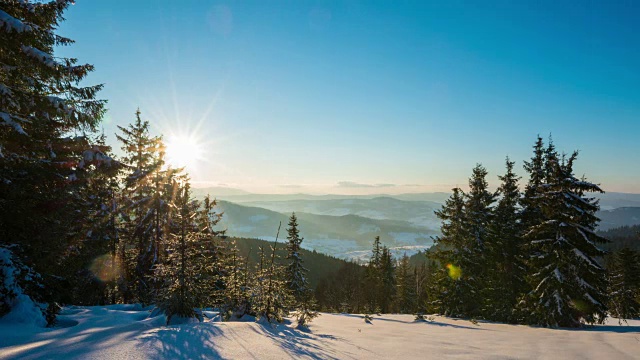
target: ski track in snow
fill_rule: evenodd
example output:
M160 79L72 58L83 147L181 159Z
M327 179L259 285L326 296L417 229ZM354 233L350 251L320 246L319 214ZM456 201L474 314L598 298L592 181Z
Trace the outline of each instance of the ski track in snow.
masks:
M165 326L165 316L150 317L150 310L134 305L89 306L63 308L59 328L48 329L22 324L0 322L0 358L5 359L272 359L293 358L316 359L413 359L436 358L503 359L511 358L536 359L638 359L640 347L640 320L630 320L628 325L619 325L616 319L609 319L608 324L580 329L550 329L482 322L477 325L465 320L438 317L432 322L413 322L413 315L389 315L375 316L371 324L365 324L362 315L342 314L323 314L312 323L309 331L295 330L290 323L273 325L262 322L223 322L213 321Z

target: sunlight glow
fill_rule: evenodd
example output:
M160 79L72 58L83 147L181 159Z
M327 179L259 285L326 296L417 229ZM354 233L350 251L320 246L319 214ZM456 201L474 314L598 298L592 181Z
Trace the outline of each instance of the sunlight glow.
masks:
M203 146L194 136L170 136L166 143L166 160L168 164L175 168L178 167L185 167L189 170L196 170L198 163L202 158L203 154Z

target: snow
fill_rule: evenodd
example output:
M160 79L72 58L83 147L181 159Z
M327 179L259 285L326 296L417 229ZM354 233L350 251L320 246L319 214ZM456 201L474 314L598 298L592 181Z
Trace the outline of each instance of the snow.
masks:
M365 323L362 315L338 314L323 314L311 323L308 330L296 330L294 322L274 325L255 321L250 317L234 322L220 322L214 319L203 322L164 326L165 316L130 305L88 307L68 307L63 309L59 327L50 329L29 327L22 325L0 325L0 358L13 359L168 359L278 359L291 358L322 359L389 359L457 358L474 359L515 358L530 359L632 359L638 356L640 320L629 320L627 325L619 325L617 319L608 319L608 324L575 330L539 328L483 322L476 324L467 321L436 316L433 321L414 321L414 315L390 315L374 316L370 324Z
M48 67L55 68L58 64L51 55L36 48L29 46L24 46L24 44L21 48L24 53L38 60Z
M0 29L3 29L8 32L13 31L20 32L18 33L24 32L32 31L32 27L15 18L8 14L4 11L0 10Z
M43 315L41 305L33 301L28 295L24 294L22 289L19 284L18 277L22 276L26 279L31 279L35 280L36 274L29 271L30 269L23 266L15 261L15 257L10 249L5 247L0 247L0 279L4 280L0 285L0 301L9 306L10 310L7 314L0 318L0 324L22 324L31 327L41 327L46 325L46 321Z
M17 132L23 135L27 135L27 134L21 126L21 125L16 122L13 120L14 116L4 112L0 112L0 118L3 122L9 126L13 127Z

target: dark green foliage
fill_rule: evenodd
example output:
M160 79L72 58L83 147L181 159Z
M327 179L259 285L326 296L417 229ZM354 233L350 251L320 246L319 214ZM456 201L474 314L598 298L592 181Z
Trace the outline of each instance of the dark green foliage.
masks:
M614 251L628 248L633 250L640 251L640 225L635 225L633 226L625 226L617 228L613 228L605 231L599 231L598 234L611 242L603 245L603 249L610 251Z
M321 310L331 312L356 313L362 313L368 302L369 293L365 286L366 283L365 276L367 268L354 262L341 261L334 269L338 271L331 273L327 273L325 277L319 281L315 289L315 294Z
M18 1L2 1L0 8L7 20L0 24L0 245L13 245L14 254L25 264L43 275L44 287L33 287L22 284L27 291L39 292L28 295L49 302L58 301L68 288L45 286L55 280L49 275L56 275L56 282L64 285L65 268L86 239L75 232L85 215L86 204L77 201L86 185L85 179L100 168L108 166L110 160L90 145L104 110L105 101L96 98L102 85L81 87L79 83L94 69L90 64L78 64L77 59L54 57L54 47L71 44L73 40L56 35L59 22L71 1L61 1L38 3Z
M435 294L430 305L434 309L441 314L451 316L466 316L478 310L478 297L474 294L477 289L475 278L466 275L468 265L474 262L473 257L477 255L477 242L469 236L465 206L465 194L458 188L454 188L451 197L446 201L441 210L436 211L436 215L443 221L441 231L443 235L435 239L438 249L430 254L430 258L439 263L439 268L433 279L431 289Z
M417 269L412 268L409 262L409 257L405 254L399 261L396 270L396 282L397 286L396 288L394 309L401 313L412 313L416 310L418 301L416 283Z
M483 311L484 317L494 320L505 322L514 321L514 310L521 294L525 291L525 270L522 252L522 232L521 213L518 205L520 198L520 193L518 187L518 178L513 171L514 163L507 158L505 175L499 177L502 183L497 192L500 198L493 212L493 219L488 226L488 236L485 248L487 263L492 265L486 275L485 284L482 292L485 305Z
M608 260L609 280L609 293L610 299L609 306L611 315L617 317L622 320L640 317L640 253L628 248L624 248L610 255Z
M592 323L605 321L607 299L605 269L594 259L605 254L598 246L608 241L596 234L595 230L598 220L595 214L598 209L597 201L585 195L590 192L603 192L598 186L583 179L577 179L573 173L573 165L577 157L577 152L567 158L560 158L548 148L546 159L546 182L537 189L536 201L545 220L528 229L524 236L528 246L529 262L528 282L532 290L526 297L525 306L529 322L540 325L570 327L580 326L583 322Z
M172 225L168 239L163 245L166 251L166 256L163 262L155 266L155 276L163 282L156 300L157 305L167 314L167 323L176 315L183 317L195 317L199 314L193 309L205 306L211 289L212 280L208 277L214 275L210 268L213 243L211 238L218 233L212 229L219 218L212 210L210 202L203 207L201 203L191 198L190 185L188 181L184 183L175 183L173 187L177 189L173 203L176 209L172 221Z
M304 302L311 296L307 278L308 271L304 266L300 251L303 239L299 234L297 219L293 212L289 220L287 231L288 235L287 238L287 259L289 262L286 269L286 285L291 292L296 302L300 303Z
M246 263L239 255L239 252L234 240L227 240L225 255L222 262L223 284L223 288L220 290L219 301L216 305L220 308L221 313L224 320L239 319L244 315L249 313L251 300L248 285L248 277Z
M164 168L164 145L161 138L149 135L149 122L141 119L141 114L138 109L135 122L127 127L119 127L121 134L116 136L122 145L124 153L123 161L129 165L129 171L126 175L123 196L123 209L126 219L124 223L122 234L121 262L126 269L121 281L122 296L125 302L134 300L144 303L152 303L161 285L162 280L154 276L154 266L163 263L166 256L165 243L169 241L169 236L172 216L175 209L173 202L176 198L177 184L186 181L181 169Z

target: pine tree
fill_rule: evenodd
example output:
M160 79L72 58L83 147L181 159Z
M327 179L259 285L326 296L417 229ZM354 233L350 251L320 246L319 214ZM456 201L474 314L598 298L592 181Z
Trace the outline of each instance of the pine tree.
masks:
M518 206L520 199L518 184L519 179L513 171L515 163L506 158L506 174L498 177L502 183L498 189L499 201L494 210L494 216L489 226L488 239L486 246L486 261L492 269L487 274L483 295L485 302L484 317L496 321L513 321L515 315L513 311L521 294L525 291L524 268L521 239L522 233L521 212Z
M477 300L469 300L473 296L474 284L468 281L466 275L466 265L470 262L469 258L475 256L474 250L469 241L468 229L465 208L465 194L460 188L454 188L452 194L440 210L436 211L437 217L442 220L441 232L442 236L436 237L434 246L436 250L430 253L430 258L437 262L440 267L438 272L434 276L430 288L432 295L431 307L442 315L461 317L471 314Z
M44 290L42 294L27 294L42 301L54 302L64 294L63 287L51 283L62 277L47 276L61 273L70 260L69 243L75 240L69 238L67 231L76 224L84 215L77 211L81 205L72 201L69 195L78 191L84 184L76 182L76 174L84 151L91 148L90 139L104 113L105 101L95 99L103 85L85 86L78 85L95 68L88 64L78 64L77 59L54 57L54 47L69 45L73 40L57 35L56 31L66 9L72 0L61 0L43 3L27 1L3 1L0 8L0 126L0 166L0 246L11 246L13 255L20 262L43 274L43 287L22 284L23 288L36 292Z
M619 318L620 321L640 317L640 254L637 252L628 248L624 248L612 254L608 264L609 272L609 291L610 299L609 306L612 316Z
M375 236L372 248L372 254L368 263L365 275L365 284L367 303L370 313L380 309L381 303L380 299L382 291L382 275L381 271L382 261L382 249L379 236Z
M111 154L111 148L107 146L105 136L102 135L96 139L92 148L85 151L84 158L79 165L77 173L78 182L82 183L78 190L70 195L79 206L78 211L86 215L67 231L73 239L71 246L74 250L74 256L65 264L64 275L71 284L64 301L80 305L115 303L117 296L116 282L120 269L117 253L120 242L119 232L121 224L119 204L120 185L118 181L118 176L122 169L122 164L115 160Z
M222 213L216 211L215 208L217 204L216 200L207 195L202 202L201 207L198 211L195 219L197 230L196 234L198 246L201 247L203 258L201 261L201 271L199 275L200 281L203 281L205 288L205 294L202 301L206 304L211 305L218 305L222 301L219 297L220 293L224 288L224 266L225 248L222 242L226 238L225 234L226 230L217 230L213 228L221 221Z
M157 277L164 280L164 285L161 289L158 298L158 305L167 316L167 324L175 314L181 317L196 317L195 308L202 305L207 283L199 279L202 273L205 258L203 250L198 241L198 228L194 220L200 204L191 198L190 185L188 181L183 184L175 184L179 191L176 191L174 204L177 210L174 216L174 226L167 242L167 256L163 263L157 264L154 269Z
M129 245L123 248L123 263L128 264L127 277L125 299L129 302L134 296L140 302L151 303L160 287L162 280L154 277L154 266L161 263L164 255L163 243L167 240L175 189L173 183L182 176L181 169L164 169L164 146L160 137L152 137L149 133L149 122L141 119L141 114L138 109L135 122L127 127L119 127L121 134L116 136L122 144L124 154L123 161L130 166L130 172L125 180L124 200L128 202L125 206L128 217L127 226L124 230L125 242Z
M380 293L378 295L378 304L382 313L387 313L391 312L391 308L395 294L396 279L395 278L395 262L389 248L384 245L382 249L381 262L379 272L381 279Z
M416 272L410 267L409 258L405 253L401 259L400 259L396 268L396 290L395 309L401 313L413 313L416 309L417 305Z
M539 135L533 148L534 152L533 156L529 162L525 161L524 166L525 171L529 174L529 179L521 200L522 214L522 220L523 228L527 229L533 226L540 224L543 220L537 195L540 188L545 183L545 158L544 143L542 138Z
M471 178L469 180L469 192L465 194L465 205L464 207L467 230L465 231L470 238L466 245L470 248L470 253L464 261L465 265L463 269L465 273L464 280L469 285L470 297L466 299L468 311L467 316L474 317L480 315L482 306L481 291L484 287L487 274L489 271L489 266L493 267L487 258L487 243L489 240L490 225L493 221L493 212L492 205L495 199L495 195L488 191L488 184L486 180L487 172L483 166L479 164L473 169Z
M307 276L308 271L304 266L300 253L301 245L303 238L299 236L297 218L293 212L289 220L287 231L288 234L287 239L287 260L289 260L289 264L286 271L287 282L287 286L291 292L298 306L309 299L310 295L310 290L308 285Z
M228 243L226 254L223 260L223 281L224 287L220 292L220 296L221 302L219 306L221 310L222 318L226 320L238 319L250 312L250 297L248 285L248 280L246 264L239 255L239 251L234 239Z
M584 194L592 192L603 193L599 186L582 179L577 179L573 173L573 165L577 157L577 151L568 158L558 158L551 145L546 152L546 182L539 187L536 196L544 221L529 228L524 237L528 247L529 259L528 283L532 290L528 295L524 304L531 323L547 326L576 327L584 323L603 322L605 318L607 298L605 269L594 259L606 253L597 246L608 241L595 233L598 219L595 215L599 208L597 200Z

